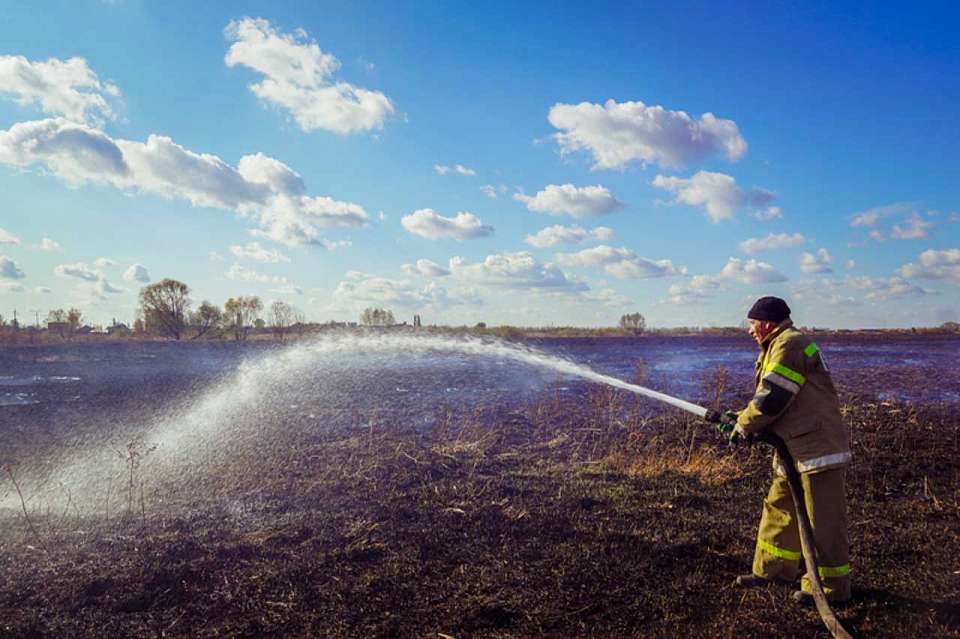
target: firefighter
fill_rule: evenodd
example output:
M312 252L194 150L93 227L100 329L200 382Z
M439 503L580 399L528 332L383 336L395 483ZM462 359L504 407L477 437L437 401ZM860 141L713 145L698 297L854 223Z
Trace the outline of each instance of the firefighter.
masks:
M725 430L733 440L750 438L767 428L784 440L801 476L808 515L812 524L821 578L828 600L835 602L847 601L851 595L845 488L845 471L851 459L848 432L840 414L838 397L820 349L812 340L793 327L788 306L783 299L763 296L748 312L749 332L760 348L755 377L755 393L748 406L736 414L736 426L726 426ZM736 586L755 587L773 582L794 583L800 571L802 559L796 509L779 459L775 454L773 480L763 506L751 574L736 577ZM809 605L813 602L808 576L803 574L800 590L792 595L798 603Z

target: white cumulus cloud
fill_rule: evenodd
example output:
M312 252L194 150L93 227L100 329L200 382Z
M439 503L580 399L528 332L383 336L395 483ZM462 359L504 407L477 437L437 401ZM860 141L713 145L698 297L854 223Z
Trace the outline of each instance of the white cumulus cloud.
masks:
M765 222L774 219L782 219L783 217L782 209L777 206L770 206L763 209L757 209L751 212L751 216L760 221Z
M73 121L101 125L105 119L114 119L115 115L109 101L119 97L120 91L115 85L100 81L96 73L91 70L85 59L76 57L65 60L52 58L44 62L31 61L22 56L0 56L0 94L8 94L21 105L39 104L43 112L50 115L63 116Z
M96 282L103 278L101 274L91 269L81 262L76 263L62 264L55 267L54 272L58 276L75 278L90 282Z
M530 211L555 215L569 215L579 218L608 214L622 208L624 204L618 201L607 188L599 185L594 186L578 187L571 184L557 185L550 184L533 196L528 196L522 193L514 194L514 199L524 203Z
M561 132L553 134L563 154L583 150L592 154L595 169L620 169L632 161L672 168L682 167L691 162L698 162L714 155L723 155L733 162L746 154L747 144L734 121L715 117L712 113L706 113L695 119L683 111L668 110L661 106L649 106L639 101L619 103L611 99L602 105L586 102L578 104L556 104L549 110L548 121Z
M123 276L124 281L133 282L147 283L151 281L151 278L147 269L142 264L132 264L125 272Z
M242 266L236 262L229 270L225 272L225 276L229 279L237 281L252 282L266 284L271 284L280 286L289 285L289 280L283 276L272 276L260 273Z
M686 272L685 268L675 266L671 260L652 260L640 257L631 250L624 248L616 248L605 245L601 245L574 253L567 254L561 253L557 255L557 260L561 265L575 267L601 267L609 274L620 279L639 279L656 278L682 274Z
M578 293L587 291L589 287L583 282L568 277L561 269L550 263L542 263L529 253L525 252L490 254L481 262L472 263L458 256L449 259L449 269L455 278L475 284L514 289L528 289L549 291L563 293Z
M244 258L266 263L289 263L291 258L276 251L271 251L263 247L257 242L250 242L244 246L234 245L230 247L230 251L235 257L243 259Z
M361 206L323 196L305 196L301 177L279 161L260 154L242 157L236 169L216 156L190 151L164 136L150 135L145 143L111 138L101 131L59 118L14 124L8 131L0 131L0 163L20 167L40 164L72 185L88 182L108 184L120 189L187 200L194 206L224 209L253 219L260 225L257 234L291 246L321 243L318 229L359 227L367 224L368 216Z
M720 277L737 280L749 284L762 284L786 281L788 278L768 263L752 259L745 261L731 257L720 272Z
M406 230L412 234L433 240L446 239L454 239L460 241L488 236L494 233L494 227L482 224L481 220L470 212L459 212L453 217L445 217L438 214L432 209L426 208L417 210L401 219L401 223Z
M563 244L579 244L587 240L608 241L614 237L614 231L608 227L600 226L588 230L576 225L569 226L555 225L540 230L535 234L526 236L524 242L538 248L547 248Z
M805 273L828 273L833 272L829 265L834 259L825 248L820 248L815 256L813 253L807 252L803 253L800 260L801 270Z
M695 206L703 206L712 222L716 223L733 217L736 210L741 207L764 208L776 197L772 192L761 189L744 189L737 184L734 178L726 174L704 171L700 171L689 178L682 178L659 175L652 181L652 186L669 191L675 195L674 203L680 203Z
M892 228L890 234L891 239L903 240L918 239L926 238L930 229L934 226L933 223L923 219L920 215L913 213L906 221L905 225L895 224Z
M334 301L359 307L366 305L389 306L393 305L407 308L436 307L443 307L476 302L456 292L451 292L432 281L421 288L407 280L398 280L355 271L351 271L346 274L333 293Z
M21 279L25 277L24 272L19 267L17 263L12 259L4 255L0 255L0 279Z
M748 254L752 254L763 251L773 250L800 246L805 243L805 238L801 233L788 234L784 233L776 234L771 233L763 238L751 238L741 242L739 246L742 251Z
M960 248L950 248L952 249L938 250L930 249L922 252L919 256L917 262L912 262L904 265L897 271L901 276L909 278L928 279L943 279L960 284Z
M263 80L249 85L249 89L263 101L286 108L303 131L322 129L341 134L346 134L382 128L386 119L396 110L392 101L381 92L358 87L334 77L341 65L337 57L325 52L300 29L293 35L280 32L265 19L248 17L230 22L224 32L231 44L224 61L230 68L241 64L265 76Z
M409 275L414 276L441 277L450 275L450 271L430 260L426 259L418 259L415 264L406 264L402 265L402 269Z
M18 245L22 242L18 237L7 231L1 228L0 229L0 244L5 244Z
M476 171L463 165L459 164L452 166L435 164L433 168L438 175L445 175L451 172L464 176L476 176Z
M63 252L62 246L56 241L49 238L43 237L38 247L39 249L48 252Z
M881 219L891 216L912 211L915 207L915 204L910 202L900 202L877 207L856 213L852 216L851 227L873 227Z
M844 282L849 286L866 292L865 299L873 301L884 301L890 299L912 296L934 295L934 292L911 283L901 277L877 278L863 276L849 278Z

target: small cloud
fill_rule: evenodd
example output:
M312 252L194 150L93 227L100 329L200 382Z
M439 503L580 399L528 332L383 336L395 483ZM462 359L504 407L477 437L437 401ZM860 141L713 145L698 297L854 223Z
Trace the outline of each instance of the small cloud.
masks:
M451 172L464 176L476 176L476 171L461 164L456 164L452 166L436 164L433 167L435 172L440 175L446 175Z
M151 278L145 266L138 264L132 264L126 271L123 276L124 281L133 282L147 283L151 281Z
M38 104L43 112L53 116L62 116L71 121L100 126L105 119L116 119L108 98L118 98L121 91L113 84L101 82L97 75L88 65L84 58L76 57L65 60L51 58L42 62L33 62L22 56L0 56L0 93L9 93L21 105Z
M217 252L215 251L209 251L208 256L209 260L217 262L225 261L226 258Z
M774 219L783 219L782 209L777 206L771 206L763 209L754 210L751 214L754 219L764 222Z
M491 199L496 199L498 196L497 188L492 185L487 184L481 187L481 192L486 196Z
M228 67L245 66L264 76L262 81L247 86L262 101L287 109L304 132L321 129L344 135L352 133L382 129L386 119L396 111L393 102L382 92L355 86L335 77L341 66L340 61L334 56L321 50L302 28L291 34L280 32L264 18L246 18L229 22L224 32L231 45L224 59Z
M25 278L25 275L14 260L4 255L0 257L0 279L21 279Z
M853 270L857 265L856 261L852 259L848 259L846 263L846 269L849 270Z
M808 252L804 252L801 257L801 270L805 273L829 273L833 271L828 265L834 260L826 249L821 248L816 255Z
M867 292L865 296L868 301L883 301L894 298L899 298L911 296L919 296L935 294L935 292L910 283L901 277L882 278L860 277L851 277L846 280L847 285Z
M118 262L106 257L100 257L95 260L95 265L102 268L113 267L118 265Z
M95 288L96 292L102 296L109 294L117 294L122 293L124 289L111 285L106 279L101 277L97 282Z
M524 242L537 248L548 248L562 244L579 244L587 240L608 241L614 237L614 231L607 227L601 226L588 230L576 225L569 226L555 225L540 230L535 234L526 236Z
M434 240L443 239L454 239L460 241L493 235L494 227L482 224L480 219L471 213L467 212L460 212L455 216L451 218L441 216L431 209L427 208L415 211L411 214L403 217L401 223L407 231L412 234Z
M918 213L914 213L907 219L905 227L895 223L890 234L891 239L902 240L919 239L926 238L930 229L934 227L933 223L925 220Z
M753 284L761 284L782 282L789 279L768 263L751 259L744 262L737 258L731 257L720 272L720 277L724 278L735 279L744 283Z
M1 228L0 229L0 244L20 245L21 241L18 237L7 231Z
M378 219L382 222L384 222L387 218L386 214L381 209L378 214Z
M763 251L775 250L799 246L805 244L805 237L799 233L795 233L791 235L785 233L775 234L771 233L764 238L750 238L740 243L739 247L744 253L751 254Z
M57 276L75 278L90 282L96 282L100 280L102 276L101 274L88 268L83 262L68 264L62 264L55 267L54 272Z
M352 242L348 240L342 240L332 241L325 238L320 238L319 244L329 251L333 251L345 248L352 246Z
M287 278L283 276L271 276L258 273L250 269L245 268L236 262L224 275L229 279L239 281L252 282L282 286L286 286L290 283Z
M44 237L41 241L37 248L44 251L49 252L55 252L59 253L63 252L62 246L57 242L49 238Z
M877 207L856 213L852 216L851 227L873 227L879 220L890 216L908 212L915 208L915 204L910 202L901 202Z
M0 281L0 292L22 293L26 290L24 286L18 283L14 282L6 282Z
M923 279L943 279L960 284L960 248L951 248L953 249L937 250L932 249L921 252L916 263L908 263L898 269L898 273L903 277Z
M742 207L769 210L768 205L775 198L775 194L769 191L757 188L745 189L739 186L733 177L722 173L700 171L689 178L670 177L662 175L656 176L651 185L669 191L675 195L674 204L685 204L693 206L703 206L710 220L715 223L733 218L736 210Z
M734 121L716 118L711 112L694 119L684 111L673 111L660 106L649 106L639 101L618 103L612 99L603 104L584 102L577 104L556 104L548 110L549 123L560 131L552 136L559 146L562 154L586 150L594 157L593 169L623 169L631 162L638 162L644 165L655 164L667 168L678 168L692 162L698 162L715 155L725 155L728 160L735 161L747 152L747 144Z
M402 265L403 271L409 275L413 276L442 277L450 275L450 271L435 263L426 259L420 259L414 264L406 264Z
M605 245L601 245L570 254L562 253L556 255L558 263L565 266L594 267L602 267L605 272L619 279L641 279L656 278L683 274L687 270L682 267L675 267L671 260L664 259L656 261L641 257L629 249L623 248L616 248Z
M552 184L547 186L532 197L521 193L515 193L514 199L524 203L530 211L555 215L568 215L578 218L605 215L623 208L624 204L616 199L607 188L599 185L582 187L577 187L572 184L556 185Z
M51 293L52 291L53 290L48 287L44 286L39 286L34 289L36 293L45 294Z
M276 251L271 251L262 247L259 242L253 241L244 246L235 245L230 247L230 251L235 257L243 259L244 258L253 260L264 263L290 263L290 258Z

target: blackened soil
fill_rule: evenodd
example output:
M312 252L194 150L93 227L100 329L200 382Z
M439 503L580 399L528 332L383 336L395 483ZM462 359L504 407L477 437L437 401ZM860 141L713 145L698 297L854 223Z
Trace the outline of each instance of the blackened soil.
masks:
M4 519L0 539L0 637L601 637L828 637L815 612L795 606L785 585L742 592L730 585L735 575L748 571L760 506L769 478L769 451L758 447L729 450L704 427L675 414L652 419L638 417L627 398L606 392L574 406L545 401L494 425L465 418L441 421L433 432L348 430L225 464L197 482L190 507L168 510L149 502L143 512L111 520L34 515L34 533L23 517ZM860 403L846 407L856 458L847 479L854 560L854 600L838 612L855 637L960 637L960 500L960 427L953 411Z

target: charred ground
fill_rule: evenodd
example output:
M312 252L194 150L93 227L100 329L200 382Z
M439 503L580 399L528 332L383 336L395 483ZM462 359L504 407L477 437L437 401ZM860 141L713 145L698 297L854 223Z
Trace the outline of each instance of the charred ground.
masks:
M186 493L155 485L145 507L104 521L68 512L6 519L0 538L0 637L58 636L589 637L611 635L646 637L826 637L816 613L793 605L786 586L743 592L729 586L733 576L748 569L761 502L769 477L769 451L759 447L728 449L702 424L674 413L644 417L634 399L601 387L576 401L548 396L509 416L485 411L442 414L431 430L356 427L266 444L254 454L232 455ZM957 571L960 468L960 425L954 406L924 408L866 401L847 394L844 411L852 430L855 462L847 475L854 563L854 599L839 614L857 637L960 636L960 575Z

